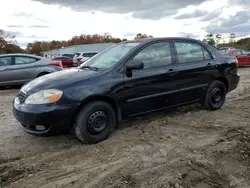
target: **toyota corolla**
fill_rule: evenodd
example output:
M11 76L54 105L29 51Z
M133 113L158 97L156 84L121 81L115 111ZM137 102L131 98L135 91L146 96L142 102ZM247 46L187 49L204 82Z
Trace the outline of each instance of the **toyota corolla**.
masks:
M237 87L240 78L237 72L236 59L228 59L214 48L200 41L188 38L153 38L120 43L105 50L83 63L80 67L61 71L40 77L28 83L22 87L18 95L13 102L13 113L23 130L32 134L44 135L65 127L73 129L77 138L86 143L97 143L107 138L116 127L117 123L129 117L162 109L194 103L201 103L206 109L215 110L219 109L224 103L227 93L233 90Z

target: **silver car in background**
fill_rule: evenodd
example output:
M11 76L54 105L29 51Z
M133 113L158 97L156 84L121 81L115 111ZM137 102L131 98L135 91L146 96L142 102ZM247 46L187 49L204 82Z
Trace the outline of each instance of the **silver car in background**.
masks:
M92 57L96 55L98 52L92 51L89 51L85 52L75 53L73 60L73 66L78 66L80 65L87 60Z
M25 54L6 54L4 55L0 55L0 86L18 85L22 85L31 80L43 75L54 72L58 71L63 70L61 61L53 61L49 59L42 57L33 55Z

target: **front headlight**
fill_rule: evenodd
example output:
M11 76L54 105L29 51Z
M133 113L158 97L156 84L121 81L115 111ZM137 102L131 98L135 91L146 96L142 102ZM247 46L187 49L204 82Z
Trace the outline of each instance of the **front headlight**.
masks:
M36 93L32 94L25 100L25 104L46 104L53 103L59 100L60 100L61 97L63 93L61 90L53 89L49 89L45 90L42 90Z

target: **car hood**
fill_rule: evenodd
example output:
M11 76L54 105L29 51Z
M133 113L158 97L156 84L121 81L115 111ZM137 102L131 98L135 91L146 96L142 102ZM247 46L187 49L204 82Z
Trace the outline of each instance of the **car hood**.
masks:
M52 89L50 88L60 89L67 85L89 78L101 73L98 71L92 71L87 69L81 70L83 69L73 68L72 69L64 70L48 74L37 78L24 85L21 89L22 92L27 93L33 93L43 89Z

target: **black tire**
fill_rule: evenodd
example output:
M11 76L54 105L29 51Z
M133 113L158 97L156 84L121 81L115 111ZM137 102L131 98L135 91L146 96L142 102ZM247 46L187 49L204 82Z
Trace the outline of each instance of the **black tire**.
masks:
M100 101L95 101L90 103L83 107L83 108L79 113L76 119L76 121L74 127L74 131L77 138L83 142L89 144L94 144L102 141L108 138L115 128L116 126L116 115L114 109L108 103Z
M204 105L206 109L212 110L216 110L220 109L223 105L225 101L227 92L226 89L226 87L224 83L220 81L216 80L217 81L213 81L212 83L209 87L207 91L205 100Z

